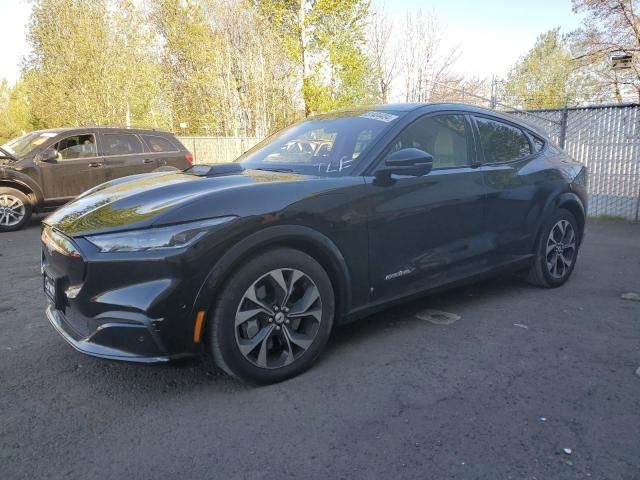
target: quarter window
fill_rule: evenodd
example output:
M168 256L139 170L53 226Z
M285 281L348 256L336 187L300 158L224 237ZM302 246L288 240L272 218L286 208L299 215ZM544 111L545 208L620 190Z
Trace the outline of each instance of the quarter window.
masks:
M178 149L168 140L164 138L158 136L148 135L142 135L142 137L147 144L151 150L151 152L157 153L164 152L174 152Z
M486 163L492 163L507 162L523 158L531 154L531 147L527 138L521 130L505 123L484 118L476 118L477 123L480 136L480 142L483 149Z
M544 145L544 141L541 139L535 136L531 136L533 143L534 149L536 153L541 151L543 149Z
M469 156L467 124L464 115L449 115L445 114L420 119L409 126L400 134L389 153L408 148L417 148L433 155L433 168L446 168L470 166L472 162Z
M104 155L107 156L123 155L141 153L143 152L142 144L136 135L130 134L104 134Z
M76 159L89 158L97 156L96 142L94 134L85 134L67 137L56 143L54 147L57 151L59 160L71 160Z

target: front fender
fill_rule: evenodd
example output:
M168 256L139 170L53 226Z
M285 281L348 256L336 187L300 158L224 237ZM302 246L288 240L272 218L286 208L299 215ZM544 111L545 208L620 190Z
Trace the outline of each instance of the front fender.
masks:
M11 168L6 168L0 167L0 186L10 186L15 185L16 188L27 193L31 193L34 199L34 206L42 204L44 200L44 195L42 190L38 184L31 177Z
M351 286L350 275L343 255L333 242L327 237L318 231L308 227L296 225L278 225L260 230L244 238L228 250L223 255L214 265L202 284L197 294L192 313L192 319L200 311L209 312L229 276L238 268L240 264L255 255L273 246L297 248L314 257L327 271L333 283L336 294L336 314L337 320L347 312L351 304Z

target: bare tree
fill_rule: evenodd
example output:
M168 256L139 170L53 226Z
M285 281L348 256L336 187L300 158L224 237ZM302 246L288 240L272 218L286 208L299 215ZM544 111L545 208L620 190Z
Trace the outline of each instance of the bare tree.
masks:
M383 6L372 12L367 34L368 46L368 53L370 57L376 84L377 92L382 103L388 103L392 88L392 84L399 73L400 67L398 44L396 38L393 37L394 25L394 20L388 15Z
M456 46L443 50L443 41L444 33L433 14L426 14L420 10L406 13L403 28L403 34L400 40L400 49L402 53L400 57L403 82L404 86L404 99L408 102L423 102L432 100L433 94L437 92L440 84L457 83L461 82L461 77L453 73L453 68L460 55L460 48Z
M619 102L624 101L625 93L640 102L640 16L638 12L639 4L638 0L573 0L573 11L578 12L583 12L587 14L582 27L574 33L575 47L578 51L575 58L585 65L600 82L609 89L611 95ZM615 55L629 55L633 58L628 68L620 71L613 70L611 64L611 58Z

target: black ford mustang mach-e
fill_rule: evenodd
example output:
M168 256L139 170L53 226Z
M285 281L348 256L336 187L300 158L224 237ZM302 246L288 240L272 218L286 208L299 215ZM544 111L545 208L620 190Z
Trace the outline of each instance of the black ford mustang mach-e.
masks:
M231 164L197 165L179 173L144 174L111 181L88 191L44 220L42 264L44 289L50 301L46 314L55 328L76 350L100 357L141 362L159 362L205 352L227 373L249 382L270 383L296 375L310 366L324 348L334 324L355 319L400 300L492 273L523 270L536 285L555 288L567 281L575 265L585 223L585 170L534 128L507 115L460 104L426 104L371 107L338 112L306 119L265 140Z

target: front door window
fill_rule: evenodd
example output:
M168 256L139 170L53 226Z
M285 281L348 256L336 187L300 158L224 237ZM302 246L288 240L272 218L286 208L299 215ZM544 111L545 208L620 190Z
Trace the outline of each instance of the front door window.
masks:
M58 159L61 161L97 157L97 152L95 136L92 134L81 134L67 137L57 143L54 148L58 151Z

